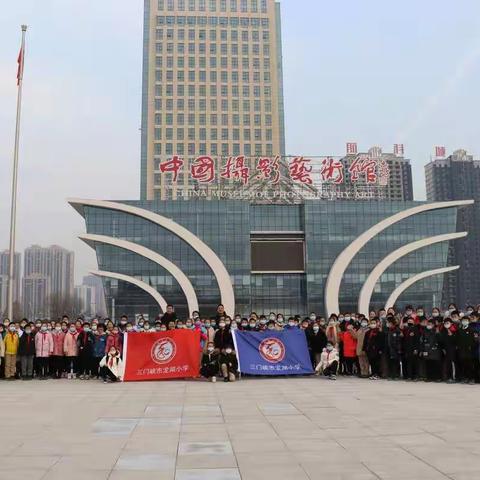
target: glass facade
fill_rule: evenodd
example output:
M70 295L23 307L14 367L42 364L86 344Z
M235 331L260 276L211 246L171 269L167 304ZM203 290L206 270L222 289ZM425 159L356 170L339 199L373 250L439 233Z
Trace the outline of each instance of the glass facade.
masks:
M311 311L324 312L324 289L328 274L336 258L350 243L367 229L398 212L422 204L418 202L307 201L300 205L258 205L242 201L130 201L122 203L158 213L180 224L206 243L220 258L230 275L234 288L237 313L245 315L252 311L267 313L271 311L304 315ZM220 299L219 289L211 269L191 246L171 232L148 220L132 214L105 208L85 206L83 210L88 234L98 234L130 241L157 252L178 266L192 282L203 315L213 314ZM346 271L341 284L340 303L342 311L356 311L359 292L369 273L389 253L406 244L426 237L455 232L457 215L455 207L417 214L386 229L371 240L356 256ZM173 303L181 316L187 316L186 299L177 282L166 270L154 262L135 253L110 245L95 243L99 270L133 276L156 288L168 303ZM305 239L305 273L277 272L251 273L251 238L262 234L295 235ZM386 270L375 287L371 307L381 307L395 287L416 273L447 266L449 243L444 242L423 248L403 257ZM108 308L114 300L116 315L148 314L151 319L159 314L159 308L151 297L137 287L118 280L104 279ZM410 302L428 308L450 301L442 298L443 276L435 276L417 283L403 294L397 303L401 308Z

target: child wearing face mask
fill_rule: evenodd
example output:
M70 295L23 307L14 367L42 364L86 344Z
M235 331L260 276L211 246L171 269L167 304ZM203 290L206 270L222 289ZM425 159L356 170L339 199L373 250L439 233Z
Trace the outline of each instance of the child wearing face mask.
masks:
M219 356L215 349L213 342L208 342L206 352L203 354L201 362L201 368L200 372L202 377L209 379L213 382L216 382L217 377L219 369Z
M107 337L104 324L98 324L96 333L94 332L93 358L92 369L92 375L99 379L99 365L101 360L105 354ZM128 332L133 330L133 326L127 323L126 330Z
M118 327L114 327L111 334L108 335L106 343L106 349L105 353L108 354L112 347L115 347L119 353L120 357L122 353L123 341L123 339L119 331Z
M442 379L448 383L454 383L454 365L456 364L457 343L456 334L456 327L452 324L451 320L448 316L444 320L440 330L440 344L442 351ZM457 367L455 367L455 371L459 371Z
M57 322L52 332L53 346L53 353L51 358L52 362L52 376L56 379L60 379L65 372L64 346L65 334L61 324Z
M370 366L366 352L363 350L365 335L369 329L367 320L363 315L360 320L360 324L358 330L354 330L353 334L357 340L356 351L358 366L359 371L358 374L361 378L368 378L370 371Z
M324 331L320 328L319 324L315 322L313 325L311 330L307 328L305 331L306 333L308 346L313 368L316 368L320 363L321 359L321 355L323 351L327 344L327 339Z
M357 362L356 352L357 344L357 340L353 324L349 322L346 325L346 330L340 334L343 347L343 353L345 369L345 373L348 377L354 374L354 367Z
M78 336L77 340L78 350L79 378L88 380L92 374L93 362L93 347L95 343L95 337L91 330L90 322L85 322L81 331Z
M473 330L470 326L469 317L462 317L456 336L457 350L457 364L458 368L457 377L457 381L465 383L475 383L473 366L474 360L474 352L476 344L476 341Z
M420 341L421 345L421 354L425 361L425 372L427 381L436 381L440 380L440 367L441 355L440 336L435 327L435 321L431 319L427 321L426 328L423 330Z
M5 378L9 380L15 380L16 366L17 356L19 344L19 336L17 332L14 324L8 324L8 331L4 338L5 350Z
M68 379L72 379L76 378L77 370L77 363L78 352L77 339L79 334L75 325L76 324L70 324L68 330L65 335L64 342L64 350L66 367L67 377Z
M316 375L320 375L322 374L332 380L336 380L336 376L339 364L339 355L337 350L331 342L328 342L326 347L323 349L320 362L315 369Z
M236 373L238 369L238 361L232 345L227 345L224 351L220 354L219 359L220 369L224 379L224 382L234 382L236 379Z
M109 349L107 354L101 359L100 364L100 375L102 378L104 383L107 383L107 379L113 382L122 381L124 373L124 365L122 360L120 356L120 351L112 345Z
M37 357L38 373L39 379L44 380L48 377L49 358L53 353L53 339L52 335L50 331L48 331L48 327L46 323L43 323L40 328L40 331L36 333L35 337L36 357Z
M35 334L33 333L31 325L27 324L23 334L19 340L18 354L20 358L21 370L21 376L22 380L29 380L33 379L33 362L35 355L36 348L35 347Z
M219 328L216 332L214 338L214 345L217 351L223 351L228 346L233 345L233 340L232 335L230 329L227 329L225 320L221 320L219 323Z

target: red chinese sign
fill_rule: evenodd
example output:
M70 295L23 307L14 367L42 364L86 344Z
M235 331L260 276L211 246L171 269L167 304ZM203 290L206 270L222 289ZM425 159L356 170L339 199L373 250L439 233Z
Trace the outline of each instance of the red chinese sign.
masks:
M326 157L311 159L301 156L283 159L279 156L273 157L262 157L250 160L244 156L229 157L224 161L208 156L200 156L189 162L176 155L158 164L158 168L161 173L170 176L171 183L177 183L180 173L189 174L190 178L201 184L212 184L222 179L239 183L244 186L249 185L250 180L264 181L272 185L279 184L282 174L286 176L295 183L311 186L318 186L324 183L336 185L341 185L346 183L347 178L352 185L358 182L369 185L387 185L389 178L389 169L386 161L379 157L363 154L357 154L353 157L338 158ZM403 146L397 145L397 155L403 151ZM351 148L352 154L355 149Z
M175 330L161 333L145 333L133 332L125 335L124 352L125 369L124 381L138 381L196 377L199 373L200 349L200 333L189 330Z

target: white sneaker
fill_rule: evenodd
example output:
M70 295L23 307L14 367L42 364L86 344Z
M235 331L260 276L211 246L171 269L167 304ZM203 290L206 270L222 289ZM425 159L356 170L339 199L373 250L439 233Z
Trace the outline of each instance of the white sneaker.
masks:
M217 380L216 376L215 376L211 377L211 379L212 383L216 383Z

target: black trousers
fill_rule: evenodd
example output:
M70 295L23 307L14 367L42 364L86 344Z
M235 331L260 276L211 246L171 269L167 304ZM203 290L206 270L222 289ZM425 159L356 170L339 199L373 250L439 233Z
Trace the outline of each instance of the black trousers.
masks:
M99 370L100 370L99 364L102 358L103 357L93 357L92 360L92 375L98 377L100 376Z
M337 361L333 361L329 366L324 369L323 373L325 376L336 375L337 373L338 367L338 363Z
M456 379L459 381L467 381L474 380L473 367L473 359L469 358L465 359L459 358L457 362L457 372Z
M425 360L426 376L427 380L439 380L440 378L440 361L436 360Z
M111 379L112 382L116 382L118 380L117 378L111 371L108 367L104 366L100 368L100 375L105 381L107 378L107 377Z
M78 374L81 375L90 375L92 371L93 359L91 355L87 353L88 354L80 354L78 358Z
M388 358L388 377L391 378L399 378L400 372L400 363L399 359L396 359Z
M55 355L51 357L51 375L55 378L61 378L63 371L64 373L65 367L65 361L63 356Z
M356 357L344 357L345 369L345 373L348 375L353 375L354 367L355 364L356 366Z
M37 375L42 378L48 377L49 373L49 357L37 357L37 364L38 368Z
M442 362L442 379L445 381L454 379L454 373L453 368L454 360L450 355L449 357L448 355L443 357ZM457 377L458 376L458 372L456 372Z
M380 376L381 374L381 356L379 355L368 355L368 359L371 367L371 372L372 376Z
M206 378L210 378L218 375L218 367L209 365L204 365L206 366L202 366L200 372L202 377Z
M418 357L414 355L409 355L404 357L402 364L403 366L403 375L404 379L408 379L413 380L417 378L418 372Z
M65 367L66 371L68 374L72 373L76 374L78 369L78 357L76 356L69 356L65 357Z

